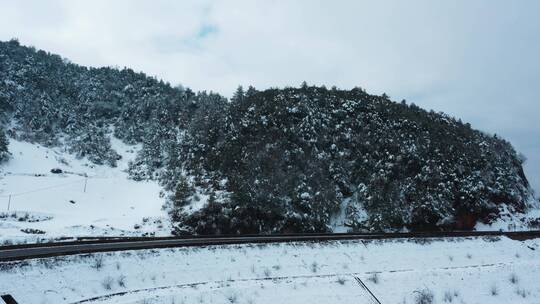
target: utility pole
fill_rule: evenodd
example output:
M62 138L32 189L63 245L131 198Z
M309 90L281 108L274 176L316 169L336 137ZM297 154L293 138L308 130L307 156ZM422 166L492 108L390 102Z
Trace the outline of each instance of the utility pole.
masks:
M84 188L83 192L86 193L87 183L88 177L85 173L85 179Z
M9 195L8 200L8 206L7 211L10 211L11 195Z

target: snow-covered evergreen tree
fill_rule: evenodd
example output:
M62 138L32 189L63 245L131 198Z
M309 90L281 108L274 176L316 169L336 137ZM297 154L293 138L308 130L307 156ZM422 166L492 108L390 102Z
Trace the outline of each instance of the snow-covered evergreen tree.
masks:
M7 138L4 132L3 128L0 128L0 163L7 160L8 159L10 155L8 149L8 145L9 143Z

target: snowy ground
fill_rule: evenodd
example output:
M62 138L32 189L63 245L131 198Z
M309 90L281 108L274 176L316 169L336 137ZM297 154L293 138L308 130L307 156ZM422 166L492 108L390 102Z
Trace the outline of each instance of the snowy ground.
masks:
M139 235L150 231L164 234L170 231L166 215L161 209L164 202L159 196L160 186L154 182L138 182L128 179L125 171L129 160L135 156L137 147L124 145L119 140L113 140L113 146L117 152L123 156L117 168L95 165L83 159L77 159L59 148L50 148L11 139L9 149L13 156L7 163L0 166L0 240L29 241L41 238L49 238L97 235ZM55 175L49 171L54 168L61 168L64 173Z
M33 260L23 264L0 263L0 285L3 292L12 294L20 303L73 303L92 298L88 303L372 303L369 295L358 283L354 277L361 279L382 303L417 303L416 298L423 293L433 296L433 303L540 303L540 239L521 242L504 238L477 238L412 241L412 240L360 241L258 245L235 245L119 252Z

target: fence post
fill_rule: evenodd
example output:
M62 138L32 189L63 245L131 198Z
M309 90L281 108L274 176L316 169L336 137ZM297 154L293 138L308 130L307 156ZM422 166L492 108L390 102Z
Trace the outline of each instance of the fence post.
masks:
M87 180L88 178L85 174L85 179L84 188L83 192L86 193L87 184Z
M11 195L9 195L8 200L8 206L7 211L10 211Z

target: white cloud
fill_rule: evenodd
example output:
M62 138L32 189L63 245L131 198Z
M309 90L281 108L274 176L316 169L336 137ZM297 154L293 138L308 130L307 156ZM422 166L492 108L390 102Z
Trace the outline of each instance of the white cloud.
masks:
M405 1L111 1L14 1L0 0L0 39L19 38L21 42L60 54L79 64L98 66L128 66L165 79L174 84L181 83L197 90L206 89L229 95L239 84L259 87L297 85L305 80L310 83L347 88L360 86L375 94L385 92L397 100L405 98L424 107L444 111L470 122L477 128L506 137L529 158L526 170L536 189L540 190L540 127L536 121L540 108L540 60L536 57L540 50L540 23L536 15L540 8L540 2L534 1Z

